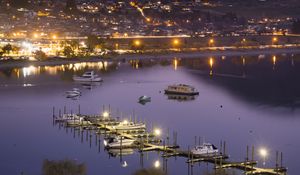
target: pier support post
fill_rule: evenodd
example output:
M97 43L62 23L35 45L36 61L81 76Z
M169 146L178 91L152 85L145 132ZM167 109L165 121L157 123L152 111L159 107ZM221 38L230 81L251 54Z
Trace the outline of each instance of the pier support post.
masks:
M55 117L55 107L53 105L53 111L52 109L53 115L53 120Z
M247 144L246 153L246 161L250 160L249 159L249 146Z
M99 138L98 143L99 141L98 146L98 151L100 154L101 146L101 140Z
M81 112L81 107L79 103L78 108L78 113L80 116Z
M276 162L275 167L276 165L276 170L278 170L278 158L279 154L277 150L276 153Z
M280 167L283 168L283 153L281 151L280 156Z
M91 132L89 136L91 137L89 137L90 149L92 146L92 135Z

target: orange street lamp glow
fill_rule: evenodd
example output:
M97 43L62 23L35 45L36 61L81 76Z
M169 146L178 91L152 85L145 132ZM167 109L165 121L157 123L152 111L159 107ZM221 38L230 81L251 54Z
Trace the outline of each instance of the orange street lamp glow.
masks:
M135 46L140 46L141 44L142 43L138 40L135 40L134 42Z
M178 39L174 39L173 42L174 45L179 45L179 43L180 43Z
M277 37L273 37L272 41L273 39L273 42L277 42L278 40L278 38Z
M36 32L34 35L34 38L38 38L38 34Z
M210 39L209 42L209 44L213 44L214 43L214 39Z

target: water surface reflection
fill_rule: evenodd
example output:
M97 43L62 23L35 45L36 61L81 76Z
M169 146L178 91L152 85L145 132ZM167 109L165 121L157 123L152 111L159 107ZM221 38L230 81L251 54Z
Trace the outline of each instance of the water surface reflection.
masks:
M81 138L76 137L77 133L71 133L60 132L51 125L51 110L53 105L61 107L68 106L67 112L76 109L80 103L82 113L94 114L99 113L102 105L110 105L126 113L130 113L134 110L142 119L153 123L164 131L163 137L167 136L168 129L178 131L178 143L185 148L194 144L194 136L203 136L213 143L220 143L220 140L226 140L232 159L238 161L244 160L246 145L257 147L263 146L268 148L270 153L266 166L274 167L276 150L283 151L285 164L289 167L289 173L294 174L300 171L297 164L300 143L296 136L299 131L300 81L300 57L289 55L268 55L257 57L212 57L192 59L177 58L169 59L116 61L33 67L0 70L0 83L1 106L0 115L4 121L0 123L0 136L4 140L0 150L3 174L14 174L19 168L31 174L40 174L41 166L37 166L46 158L53 160L60 160L68 157L84 162L88 170L88 174L96 174L102 172L113 174L131 174L141 168L150 168L159 164L163 168L164 161L157 153L142 154L144 163L140 163L141 154L129 150L127 156L122 156L117 152L112 152L110 157L95 145L94 141L90 144L82 144ZM162 93L163 89L173 83L184 83L192 85L199 90L200 95L193 99L166 96ZM72 75L79 75L88 70L95 70L105 81L101 84L79 84L72 81ZM168 161L168 174L187 174L187 167L184 159L170 159ZM79 100L74 101L66 99L62 94L75 87L79 88L83 93ZM213 166L195 166L195 173L214 174ZM144 106L137 103L138 97L145 94L152 97L152 102ZM28 165L27 161L32 161L35 165ZM236 174L229 170L227 174ZM256 157L260 164L261 159ZM187 103L181 102L188 99Z

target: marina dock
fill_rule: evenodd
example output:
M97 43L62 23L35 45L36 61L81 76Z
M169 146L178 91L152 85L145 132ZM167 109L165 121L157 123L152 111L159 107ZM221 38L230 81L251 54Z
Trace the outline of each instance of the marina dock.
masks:
M89 133L93 132L96 134L96 138L99 134L103 134L104 136L111 135L116 135L121 137L121 138L134 140L134 144L131 148L136 149L140 152L158 151L162 153L161 156L164 158L174 157L178 157L187 158L186 162L189 166L193 167L194 164L198 162L205 162L213 164L215 169L224 169L233 168L241 170L246 174L259 174L282 175L287 175L287 168L282 165L282 152L280 155L280 166L279 163L279 152L276 152L276 168L267 168L257 167L257 161L254 160L254 146L252 146L252 156L250 161L249 158L249 147L247 146L246 157L245 161L235 162L229 160L229 157L226 153L226 142L221 142L220 152L215 154L199 155L193 154L189 147L188 150L182 150L178 144L177 146L177 132L174 136L174 142L171 146L169 143L169 138L162 140L152 132L148 132L147 129L127 130L125 131L116 129L115 126L122 122L119 117L113 118L110 114L105 112L101 115L81 115L79 110L79 114L75 115L83 118L82 122L74 122L78 119L73 119L72 125L64 125L70 127L76 129L76 128L83 132L83 130L90 130ZM60 109L58 116L55 113L55 108L53 108L53 123L64 123L63 117L70 116L75 114L61 114ZM122 146L122 140L119 148L122 153L122 149L128 148L129 147ZM133 123L137 123L136 119ZM100 139L99 142L100 145Z

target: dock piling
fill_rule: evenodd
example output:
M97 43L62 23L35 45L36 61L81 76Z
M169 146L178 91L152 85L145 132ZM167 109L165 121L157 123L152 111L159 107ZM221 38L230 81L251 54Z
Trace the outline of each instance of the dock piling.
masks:
M53 115L52 115L54 120L55 116L55 107L53 105L53 110L52 111Z
M247 144L246 153L246 161L250 160L249 159L249 146Z
M81 112L81 107L79 103L78 108L78 113L80 116Z

